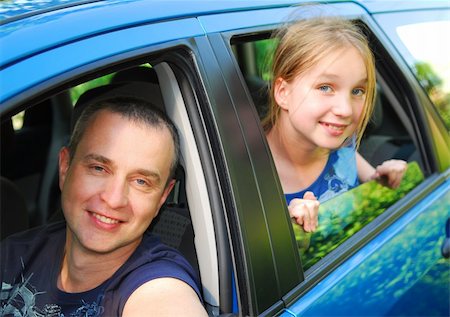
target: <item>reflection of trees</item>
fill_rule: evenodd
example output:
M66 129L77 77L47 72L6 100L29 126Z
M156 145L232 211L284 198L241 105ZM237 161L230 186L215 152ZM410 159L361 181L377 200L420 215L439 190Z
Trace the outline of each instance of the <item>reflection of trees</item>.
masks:
M444 238L444 226L450 210L450 194L446 193L430 204L426 206L426 211L410 219L400 233L388 239L379 249L375 248L370 250L374 253L367 254L363 261L334 286L319 298L303 315L308 316L312 315L341 316L381 315L390 316L450 316L450 262L440 254L440 247ZM316 233L307 236L294 225L295 236L303 245L301 250L303 262L307 269L375 218L391 205L397 201L423 180L423 176L417 164L411 163L401 185L397 190L391 190L373 182L364 184L353 190L331 200L321 206L320 213L327 215ZM305 241L307 237L311 239L309 248L305 250Z
M423 175L417 163L410 163L401 184L398 189L394 190L379 184L374 181L366 183L321 205L319 212L319 226L317 231L311 235L303 232L298 225L294 225L294 230L302 259L304 269L307 269L365 226L382 213L390 206L419 184L423 179Z
M312 308L309 315L307 311L304 316L317 315L316 309L326 316L336 315L347 316L449 316L450 310L449 302L450 298L450 262L441 256L439 247L444 237L444 227L450 205L448 192L426 208L426 212L420 214L414 218L396 235L391 238L367 257L324 295L319 298Z
M445 91L443 87L443 80L439 76L432 68L430 64L423 62L417 62L414 66L414 70L417 77L422 86L425 90L435 105L437 109L442 117L448 129L450 129L450 93Z

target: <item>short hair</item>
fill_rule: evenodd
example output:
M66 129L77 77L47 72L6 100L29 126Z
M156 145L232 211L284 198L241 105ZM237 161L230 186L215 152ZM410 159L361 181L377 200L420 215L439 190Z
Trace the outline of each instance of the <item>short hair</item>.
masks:
M174 178L177 167L179 163L180 151L180 144L179 135L176 127L167 115L156 106L144 100L127 96L112 96L86 104L75 123L68 146L69 154L71 159L74 157L77 147L90 123L93 119L100 111L105 110L118 114L125 118L138 123L144 124L149 127L162 129L166 127L169 131L174 145L174 155L170 170L169 179Z
M338 17L321 16L308 19L304 19L287 25L274 34L274 38L279 40L272 63L272 83L270 89L270 99L269 110L262 123L265 131L270 131L277 121L280 113L280 108L276 103L274 96L274 87L273 82L280 77L291 83L295 78L314 66L330 53L346 47L352 47L357 49L364 61L367 74L367 83L366 96L363 113L357 128L357 142L358 146L373 110L376 85L375 61L367 39L355 22Z

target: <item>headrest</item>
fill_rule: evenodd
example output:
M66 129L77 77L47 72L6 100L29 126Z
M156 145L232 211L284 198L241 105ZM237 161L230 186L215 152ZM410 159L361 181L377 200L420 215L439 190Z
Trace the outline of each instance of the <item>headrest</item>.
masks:
M142 66L134 67L122 70L116 73L113 77L111 81L112 83L133 82L139 81L140 82L144 82L158 84L158 78L156 72L153 68Z
M98 103L105 100L116 97L129 97L141 99L154 105L163 111L165 111L164 105L159 85L147 82L124 82L122 83L113 83L91 89L83 93L79 98L74 107L71 122L71 129L72 131L83 110L89 105L94 103Z

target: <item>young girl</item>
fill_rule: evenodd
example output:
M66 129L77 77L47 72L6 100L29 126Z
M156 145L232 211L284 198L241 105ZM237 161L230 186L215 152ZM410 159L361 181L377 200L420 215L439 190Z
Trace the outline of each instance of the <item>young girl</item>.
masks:
M300 21L290 25L278 34L280 41L275 54L272 68L273 80L271 86L271 102L268 114L262 122L287 201L291 217L308 232L314 231L318 225L318 204L371 179L384 180L388 186L394 188L398 186L406 169L406 162L398 160L389 160L374 169L356 150L373 109L376 77L374 59L366 39L357 26L350 21L332 17L323 17Z

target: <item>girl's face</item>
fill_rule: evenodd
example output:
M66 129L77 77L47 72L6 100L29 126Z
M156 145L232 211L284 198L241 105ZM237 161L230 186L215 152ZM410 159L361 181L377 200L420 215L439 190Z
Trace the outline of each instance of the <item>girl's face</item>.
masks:
M290 138L293 143L312 149L318 148L335 149L340 147L346 138L352 135L356 129L363 110L366 95L367 73L363 58L355 48L347 47L331 54L318 61L315 65L306 72L298 76L290 83L278 78L275 83L275 100L282 109L279 119L279 123L286 137Z

